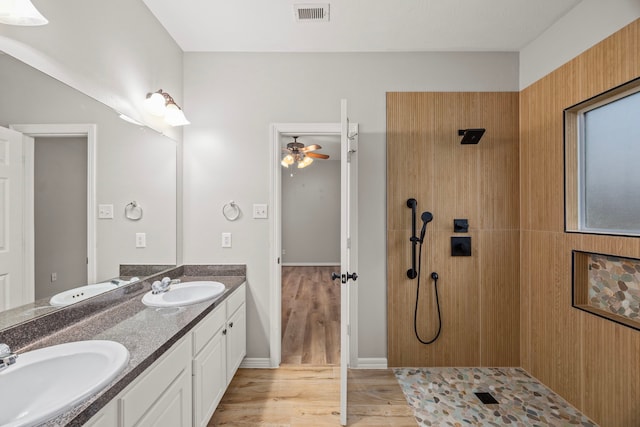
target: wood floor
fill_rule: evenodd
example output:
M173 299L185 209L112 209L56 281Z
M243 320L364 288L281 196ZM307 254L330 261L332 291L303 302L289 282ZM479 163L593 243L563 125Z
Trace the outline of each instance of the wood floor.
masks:
M209 426L296 427L301 426L323 427L340 425L339 414L339 367L328 367L287 366L276 369L239 369L208 425ZM391 370L349 370L348 412L348 426L416 427L417 423Z
M333 271L339 271L339 267L282 267L282 332L281 361L283 365L338 365L340 361L340 288L338 281L333 282L330 278Z

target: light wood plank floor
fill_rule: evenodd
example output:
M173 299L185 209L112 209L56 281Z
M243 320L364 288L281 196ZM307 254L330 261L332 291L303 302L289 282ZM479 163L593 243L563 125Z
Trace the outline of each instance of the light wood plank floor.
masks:
M283 365L337 365L340 361L340 287L337 281L331 281L331 272L340 270L336 267L282 267L282 329L281 361Z
M276 369L239 369L208 425L215 426L290 427L307 426L320 427L340 425L339 414L339 367L328 367L287 366ZM391 370L349 370L348 412L348 426L360 426L416 427L417 423Z

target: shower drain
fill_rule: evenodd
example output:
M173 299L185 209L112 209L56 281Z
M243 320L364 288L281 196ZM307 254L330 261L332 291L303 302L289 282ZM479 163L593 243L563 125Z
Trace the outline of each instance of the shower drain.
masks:
M474 393L483 404L497 404L499 403L494 397L491 393L485 392L474 392Z

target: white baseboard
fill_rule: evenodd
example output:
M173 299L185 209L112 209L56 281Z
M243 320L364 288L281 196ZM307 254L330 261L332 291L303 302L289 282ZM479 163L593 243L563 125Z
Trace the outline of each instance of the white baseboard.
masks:
M316 266L320 267L325 266L340 266L340 262L339 261L337 262L284 262L283 261L282 266L287 267L311 267Z
M245 357L240 365L240 368L272 368L270 358L247 358Z
M356 369L387 369L388 365L386 358L358 358L358 364Z
M386 358L359 358L357 367L354 369L387 369L388 366ZM271 360L268 358L244 358L239 368L274 368L271 365Z

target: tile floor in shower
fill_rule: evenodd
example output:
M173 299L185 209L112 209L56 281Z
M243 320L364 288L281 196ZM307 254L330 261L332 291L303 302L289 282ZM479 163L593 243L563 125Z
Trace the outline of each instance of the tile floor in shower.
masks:
M394 372L419 425L433 427L456 426L569 426L597 427L597 425L548 388L519 368L395 368ZM474 393L489 393L497 400L499 404L484 404Z

